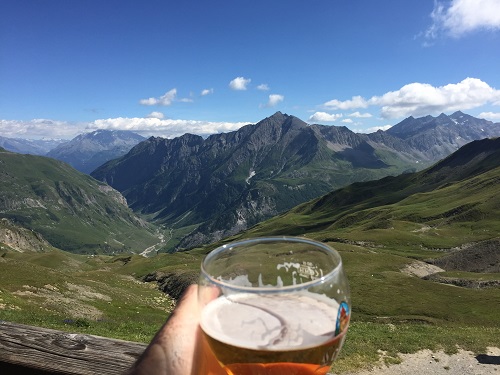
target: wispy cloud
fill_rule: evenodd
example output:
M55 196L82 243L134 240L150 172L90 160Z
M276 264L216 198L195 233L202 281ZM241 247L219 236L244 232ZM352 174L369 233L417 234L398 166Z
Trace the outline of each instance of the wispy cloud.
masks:
M500 121L500 113L488 112L483 112L479 114L478 117L481 118L495 122Z
M335 110L349 110L371 106L379 106L382 117L387 119L404 117L412 115L418 116L476 108L487 104L500 105L500 91L493 88L486 83L476 78L467 78L458 83L435 87L426 83L410 83L397 90L388 92L380 96L374 96L370 99L366 99L360 96L356 96L351 99L343 101L336 99L331 100L323 104L326 109ZM354 112L353 117L363 116L358 112Z
M264 83L257 86L258 91L259 90L262 91L266 91L270 90L270 88L268 84Z
M191 103L194 100L191 98L177 98L177 89L173 88L160 97L152 97L145 99L140 99L139 103L146 106L171 106L175 102Z
M150 106L158 105L165 106L170 106L176 98L177 94L177 89L173 88L160 97L151 97L146 99L142 99L138 102L143 105Z
M46 119L33 119L28 121L14 120L0 120L1 135L8 138L41 139L70 139L83 132L83 130L87 123L79 123Z
M284 100L284 96L279 94L270 94L268 98L268 102L266 103L264 107L274 107Z
M372 116L372 114L368 113L361 113L357 111L358 112L354 112L348 115L349 117L360 118L371 118Z
M328 109L333 110L350 110L358 108L364 108L368 107L368 103L365 99L360 96L354 96L349 100L342 101L335 99L325 102L323 106Z
M432 24L424 33L426 39L431 40L443 35L448 35L454 37L460 37L467 33L479 30L500 30L500 2L497 0L452 0L445 3L441 1L436 0L434 4L434 8L431 14Z
M341 114L330 114L326 112L315 112L314 114L309 117L308 121L311 122L335 122L335 121L344 116Z
M251 80L250 78L238 77L236 77L236 78L230 81L229 86L232 90L240 91L247 90L247 87Z
M160 136L166 138L172 138L180 136L187 133L195 134L205 136L212 134L232 131L236 130L250 123L238 122L215 122L194 120L172 119L148 118L129 118L122 117L118 118L100 119L87 124L86 130L106 129L111 130L128 130L133 131L145 136Z
M155 112L151 112L149 115L145 116L148 118L152 118L163 119L164 118L164 114L161 112L153 111Z
M205 89L201 91L201 95L204 96L206 96L214 93L214 89L212 88L208 89Z
M159 112L153 112L145 117L134 117L132 118L124 117L101 119L85 123L75 123L43 119L35 119L27 121L5 120L0 120L0 127L2 130L2 136L10 138L39 139L72 139L78 135L98 129L117 130L126 130L133 131L146 137L153 136L157 136L167 138L172 138L180 136L187 133L196 134L202 136L207 136L211 134L233 131L251 123L249 122L219 122L192 120L176 119L165 119L163 113Z

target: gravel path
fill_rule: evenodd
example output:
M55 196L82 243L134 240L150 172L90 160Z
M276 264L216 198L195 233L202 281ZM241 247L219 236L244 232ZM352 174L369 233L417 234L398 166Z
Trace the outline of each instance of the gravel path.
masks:
M380 367L355 373L343 374L341 375L418 375L422 374L443 375L500 375L500 348L494 348L490 347L486 353L477 356L468 351L460 351L456 354L448 355L443 352L433 352L429 350L423 350L413 354L401 354L402 363L388 366L383 365Z

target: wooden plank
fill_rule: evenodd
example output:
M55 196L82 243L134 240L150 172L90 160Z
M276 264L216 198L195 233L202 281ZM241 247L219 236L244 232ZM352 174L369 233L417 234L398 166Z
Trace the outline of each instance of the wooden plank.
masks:
M0 321L0 373L5 374L15 373L30 374L72 374L79 375L102 374L122 374L146 348L145 344L107 338L91 335L70 333L49 329L18 324L4 321ZM25 371L16 371L20 368ZM27 369L32 369L30 373Z

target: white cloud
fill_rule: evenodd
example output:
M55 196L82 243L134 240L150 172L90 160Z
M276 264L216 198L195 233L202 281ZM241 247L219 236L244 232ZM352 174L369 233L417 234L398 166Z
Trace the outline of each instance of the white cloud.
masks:
M162 96L161 96L157 98L151 97L147 99L142 99L140 100L140 104L150 106L156 105L169 106L172 104L176 97L177 93L177 89L173 88Z
M314 114L309 117L309 122L333 122L342 117L342 114L331 114L324 112L315 112Z
M500 30L500 1L496 0L452 0L445 5L440 1L435 1L434 9L431 14L432 24L426 31L425 35L427 39L433 39L444 33L455 37L459 37L467 33L482 29L493 30Z
M71 139L82 132L86 125L85 123L77 123L45 119L33 119L28 121L14 120L0 120L1 136L9 138L38 139Z
M331 110L348 110L358 108L365 108L369 105L368 104L366 100L360 96L353 96L351 100L341 101L340 101L336 99L331 100L325 103L324 104L323 106Z
M118 130L130 130L147 137L152 136L158 136L166 138L173 138L188 133L206 136L213 134L233 131L238 129L245 125L251 124L248 122L217 122L193 120L171 119L164 119L160 112L153 112L146 117L142 118L138 117L130 118L122 117L116 118L100 119L87 123L74 123L44 119L35 119L27 121L11 120L0 120L1 136L11 138L36 139L71 139L80 134L99 129Z
M408 84L397 90L388 92L380 96L374 96L367 100L360 96L355 96L350 100L342 101L335 99L323 104L329 110L364 108L371 106L381 106L381 117L387 119L406 117L411 115L418 116L476 108L487 104L500 105L500 90L493 88L486 83L476 78L466 78L460 82L436 87L429 84L416 82ZM372 117L367 113L353 112L349 117Z
M353 124L351 123L353 123L353 120L349 118L345 119L344 119L340 122L345 123Z
M360 118L370 118L373 116L369 113L361 113L357 111L357 112L352 113L348 115L349 117Z
M264 84L266 83L262 84L261 84L257 86L257 89L263 91L267 91L271 89L269 87L268 84Z
M214 89L212 88L208 89L206 89L202 90L201 95L204 96L209 95L214 93Z
M88 124L87 130L105 129L114 130L130 130L145 136L160 136L166 138L172 138L180 136L186 133L195 134L205 136L212 134L233 131L249 123L238 122L234 123L228 122L215 122L194 120L147 118L125 118L121 117L119 118L100 119Z
M382 106L381 111L382 118L398 118L412 115L419 116L444 112L452 112L458 110L465 110L478 107L489 103L498 104L500 101L500 91L493 88L479 79L473 78L467 78L460 82L438 87L423 83L412 83L404 86L399 90L386 93L381 96L374 96L367 102L371 105Z
M284 100L284 96L283 95L275 94L271 94L270 96L269 94L269 99L266 105L264 106L269 107L273 107L275 106Z
M247 86L251 81L251 79L242 77L236 77L236 78L231 81L230 80L229 86L231 89L240 91L245 90L247 90Z
M478 115L478 118L481 118L489 120L495 122L500 121L500 113L488 112L483 112Z
M150 118L155 118L160 119L164 118L164 114L161 112L153 111L155 112L152 112L148 115L145 117Z

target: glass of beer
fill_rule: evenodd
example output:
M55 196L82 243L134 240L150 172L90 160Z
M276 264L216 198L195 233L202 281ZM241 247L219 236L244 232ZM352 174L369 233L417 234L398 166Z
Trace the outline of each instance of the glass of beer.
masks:
M349 288L339 253L325 244L304 238L292 237L261 237L226 244L210 252L202 262L199 286L199 299L201 307L200 323L204 348L212 352L222 370L205 372L211 374L258 375L309 375L327 374L344 341L349 323L351 310Z

